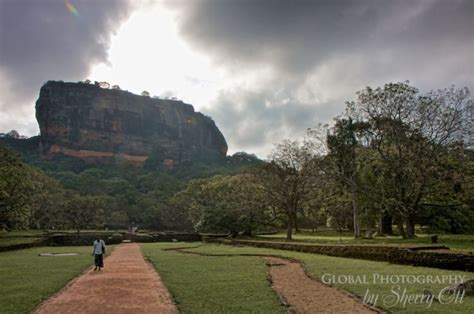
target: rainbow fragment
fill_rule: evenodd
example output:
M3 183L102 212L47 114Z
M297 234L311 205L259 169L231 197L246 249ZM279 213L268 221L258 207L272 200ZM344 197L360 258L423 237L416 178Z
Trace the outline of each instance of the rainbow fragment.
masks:
M76 7L68 0L65 1L65 5L67 9L67 10L75 16L78 17L79 15L79 13Z

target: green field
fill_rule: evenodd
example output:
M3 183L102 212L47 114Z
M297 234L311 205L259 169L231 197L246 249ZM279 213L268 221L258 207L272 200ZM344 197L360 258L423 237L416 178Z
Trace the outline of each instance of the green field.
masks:
M266 279L266 271L263 259L259 257L235 256L205 256L187 255L173 251L162 251L163 248L184 246L181 244L154 244L142 244L144 252L155 265L173 296L184 313L221 312L272 312L284 310L279 304ZM388 275L395 280L402 275L429 275L434 276L453 275L466 276L466 279L474 279L474 274L470 273L429 268L396 265L383 262L377 262L286 251L246 247L238 247L214 244L203 244L204 245L186 251L210 254L265 254L296 258L303 262L309 274L313 277L319 279L325 274L338 275L366 276L368 284L333 284L337 286L363 297L367 290L371 293L379 295L379 306L382 302L381 298L395 295L391 290L394 284L374 283L373 275ZM426 304L409 304L403 305L401 301L392 306L384 306L385 310L396 313L472 313L474 309L474 296L465 296L462 304L441 304L435 301L429 308ZM425 288L436 294L448 284L421 284L400 284L401 290L396 290L400 296L405 288L408 294L422 294Z
M418 234L416 238L410 239L404 239L400 236L393 236L375 237L372 239L366 239L362 238L358 239L354 239L351 233L347 232L339 233L333 231L331 232L320 232L310 233L308 232L293 234L293 241L317 243L342 244L347 245L432 245L429 234ZM452 249L470 252L474 252L474 235L458 235L438 234L439 240L437 245L445 245ZM267 235L263 235L255 237L256 240L286 240L286 233L276 233L278 234Z
M0 313L28 313L38 304L62 288L72 279L81 273L93 263L91 256L91 247L43 247L0 253L0 280L2 293L0 295ZM38 253L73 253L80 253L76 256L39 257Z
M265 262L259 257L211 257L192 255L187 255L172 251L161 251L165 248L183 246L183 244L157 243L142 244L144 253L153 263L179 307L183 313L275 313L284 312L285 308L281 306L278 298L269 285L266 278L266 269Z

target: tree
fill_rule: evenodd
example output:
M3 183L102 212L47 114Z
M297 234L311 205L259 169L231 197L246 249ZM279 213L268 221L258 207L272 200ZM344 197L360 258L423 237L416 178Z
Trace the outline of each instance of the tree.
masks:
M217 194L222 205L216 208L226 208L229 217L232 217L237 227L237 232L241 232L245 235L252 236L257 228L261 228L268 224L268 216L266 213L266 203L264 197L258 188L258 182L253 174L248 173L244 173L228 177L223 177L222 181L215 185L210 186L211 192ZM202 218L201 223L206 222Z
M36 168L30 167L30 177L32 185L31 194L31 200L29 206L31 215L29 227L36 229L63 228L68 224L65 220L63 212L66 199L66 192L60 184L60 183L48 176L41 170Z
M142 91L141 95L146 97L150 97L150 93L148 91L144 90L145 91Z
M199 222L202 209L207 203L205 202L207 201L202 192L202 186L206 184L206 179L197 179L189 181L185 189L178 192L173 196L171 200L171 204L178 210L186 213L186 215L193 225L195 225Z
M185 207L197 230L203 232L224 232L235 236L241 233L248 235L252 235L256 229L265 225L267 220L265 216L265 207L262 195L258 193L256 186L256 182L251 174L239 174L234 176L217 176L207 179L194 180L189 183L187 188L174 196L172 204L180 208Z
M105 89L109 89L110 88L110 84L109 83L105 81L101 81L99 84L100 87Z
M355 133L356 126L354 124L351 118L337 120L332 132L327 134L327 144L329 152L328 156L334 165L334 170L332 173L336 179L338 179L343 186L347 186L350 191L352 205L354 237L356 238L360 237L360 226L358 202L358 173L359 169L356 151L358 143Z
M472 121L468 117L473 107L473 102L469 98L469 91L465 89L456 90L452 88L429 93L421 96L416 88L406 83L388 83L382 88L373 89L369 87L359 92L357 101L348 103L348 114L359 123L367 124L366 133L367 145L377 151L381 159L387 202L397 223L400 233L405 237L415 237L415 224L424 199L431 191L443 167L443 156L461 151L455 148L469 144L469 132ZM404 221L406 225L406 232L403 225Z
M112 85L112 89L115 90L121 90L120 86L118 85Z
M128 216L126 212L122 210L117 211L111 212L110 216L107 216L106 219L107 226L108 228L117 229L127 229L130 224L130 222Z
M101 197L93 196L84 196L74 193L70 193L68 196L68 200L65 206L65 216L68 220L71 227L77 230L77 234L79 235L81 229L103 227L104 219L104 209L105 205Z
M15 130L13 130L9 131L6 135L6 137L10 138L17 139L21 138L20 134Z
M290 141L286 140L278 144L270 156L270 162L264 164L257 168L255 173L259 183L258 188L266 195L266 200L272 208L274 217L286 220L287 230L287 240L291 240L293 229L295 225L297 212L303 210L303 205L309 196L309 192L312 186L311 177L310 164L312 157L308 148L296 141Z
M431 188L432 190L423 200L420 206L422 210L420 214L420 223L428 227L430 232L469 233L474 231L474 151L465 149L463 154L452 154L445 156L444 164L449 166L444 167L449 171L441 171L439 176ZM458 169L455 173L450 169Z
M32 186L29 176L28 166L21 162L19 155L8 149L0 146L0 226L4 229L19 228L23 228L27 227L28 203L29 205Z
M322 206L327 214L328 218L328 225L340 233L352 225L353 221L352 208L351 196L345 187L338 184L333 184L329 183L330 188L331 186L331 191L327 191L327 195Z

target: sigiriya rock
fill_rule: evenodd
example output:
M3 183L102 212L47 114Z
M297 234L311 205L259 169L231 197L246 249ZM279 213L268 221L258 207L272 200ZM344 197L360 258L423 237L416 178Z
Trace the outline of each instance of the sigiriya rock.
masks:
M225 158L227 151L227 145L224 137L212 119L194 110L193 106L177 100L161 99L136 95L126 91L115 89L105 89L93 84L50 81L41 87L39 98L36 102L36 116L41 133L40 144L43 155L52 156L62 155L75 157L92 162L106 161L119 157L140 165L152 155L166 164L173 164L198 158L213 159Z

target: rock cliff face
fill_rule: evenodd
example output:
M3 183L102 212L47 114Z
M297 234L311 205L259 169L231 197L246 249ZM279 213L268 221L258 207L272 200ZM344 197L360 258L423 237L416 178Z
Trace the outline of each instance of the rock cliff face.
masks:
M195 111L192 105L186 104L181 101L158 99L136 95L126 91L105 89L90 84L55 82L50 81L41 88L40 95L36 103L36 116L41 132L41 147L43 154L48 156L61 155L71 156L90 161L104 161L120 157L127 159L131 162L141 164L151 156L168 165L198 158L213 159L226 157L227 145L223 136L211 118Z

